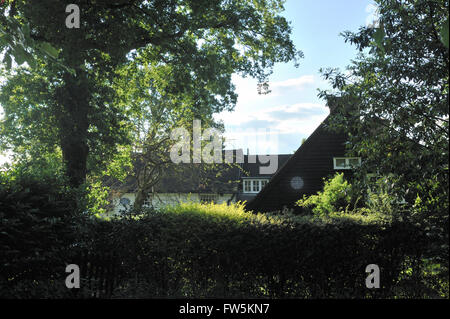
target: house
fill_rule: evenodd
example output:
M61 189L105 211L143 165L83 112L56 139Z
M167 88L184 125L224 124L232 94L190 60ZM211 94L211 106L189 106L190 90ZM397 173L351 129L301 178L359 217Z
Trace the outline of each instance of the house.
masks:
M270 180L270 182L251 200L246 205L246 209L261 212L268 212L281 210L284 208L291 208L299 212L302 208L294 206L296 201L306 195L312 195L323 189L323 179L331 176L338 172L345 172L346 175L351 175L351 168L361 164L361 158L357 157L345 157L346 152L345 145L347 141L347 135L343 132L337 132L331 129L329 125L330 121L330 114L298 149Z
M231 163L212 164L200 163L171 163L165 167L145 202L143 206L158 208L165 206L189 201L196 202L232 203L251 200L267 185L276 171L271 174L262 172L260 168L268 165L256 155L244 155L243 150L233 150L233 156L235 160ZM111 214L119 214L134 204L138 187L136 177L129 176L122 182L108 182L112 192ZM290 158L290 154L276 155L278 169Z

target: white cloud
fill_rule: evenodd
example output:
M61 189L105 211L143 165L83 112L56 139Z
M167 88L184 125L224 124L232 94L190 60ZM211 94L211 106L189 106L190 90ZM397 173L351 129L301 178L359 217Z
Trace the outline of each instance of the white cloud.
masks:
M272 107L269 107L259 112L244 116L230 116L225 123L228 126L225 133L226 138L231 142L226 146L236 148L245 148L250 147L251 151L256 153L261 152L261 141L268 140L268 136L277 136L269 140L278 145L271 145L269 148L277 153L289 152L284 148L288 147L288 143L284 143L283 140L289 139L293 136L297 136L307 137L316 129L329 113L328 109L325 105L316 103L296 103L296 104ZM300 146L301 138L299 138L297 145L289 147L294 148ZM283 145L283 149L279 148Z
M314 75L304 75L297 78L287 79L288 80L268 82L270 93L264 95L258 94L257 87L257 80L250 78L243 78L237 75L233 75L232 80L236 87L236 92L238 95L238 105L248 103L249 101L254 102L270 98L277 97L292 91L301 91L314 85L318 87L320 82Z
M286 80L282 81L273 82L269 82L270 87L277 88L293 88L300 89L304 88L305 85L312 84L315 82L315 76L313 75L305 75L300 77Z
M306 75L294 78L281 81L269 82L269 90L271 91L268 95L272 97L277 97L289 94L296 93L303 91L308 88L312 88L314 86L318 87L318 81L314 75Z
M307 110L324 111L328 108L323 104L315 103L295 103L297 104L279 106L271 108L265 111L271 113L275 111L282 111L288 113L293 113L293 114L301 112Z
M215 118L224 122L226 131L225 136L228 140L226 148L249 148L252 153L264 152L264 148L270 143L274 144L269 148L277 153L290 153L301 145L301 138L308 137L327 116L329 111L323 102L317 98L316 94L312 94L312 90L324 86L324 81L313 75L304 75L294 78L269 83L269 88L272 92L266 95L258 95L257 90L257 81L253 79L243 78L236 75L233 79L238 96L238 100L234 111L217 114ZM270 140L269 135L277 137ZM254 139L259 140L256 144Z

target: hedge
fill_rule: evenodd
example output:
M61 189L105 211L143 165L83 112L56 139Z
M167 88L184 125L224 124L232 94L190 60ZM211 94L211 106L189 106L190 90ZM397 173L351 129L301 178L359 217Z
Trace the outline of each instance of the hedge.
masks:
M37 181L36 179L22 176L12 182L0 177L0 298L38 298L53 297L58 294L58 291L66 293L68 289L64 286L65 266L68 260L72 259L73 251L73 243L77 242L82 217L77 211L76 195L64 189L64 186L54 179Z
M0 241L1 255L0 298L79 298L94 297L117 298L170 298L183 297L206 298L375 298L398 297L439 297L441 292L422 286L421 270L423 255L428 244L427 238L417 226L406 221L394 221L388 218L353 215L318 218L307 216L256 214L245 212L240 205L207 205L187 203L157 211L148 210L139 216L130 216L105 220L90 217L78 212L70 194L65 194L48 183L27 183L22 181L20 189L0 184ZM65 286L65 266L72 263L79 264L82 272L81 288L69 290ZM365 285L367 264L377 264L381 271L381 289L368 289Z
M239 205L207 205L188 203L160 211L150 211L138 217L95 222L90 233L97 234L88 245L93 252L114 252L120 261L122 272L113 297L165 298L170 297L222 298L369 298L404 296L417 296L421 290L408 284L405 291L402 278L412 265L419 265L427 241L426 236L415 226L407 222L363 216L345 216L323 219L308 217L270 215L246 213ZM368 289L364 281L368 275L365 271L367 264L378 264L381 272L381 289Z

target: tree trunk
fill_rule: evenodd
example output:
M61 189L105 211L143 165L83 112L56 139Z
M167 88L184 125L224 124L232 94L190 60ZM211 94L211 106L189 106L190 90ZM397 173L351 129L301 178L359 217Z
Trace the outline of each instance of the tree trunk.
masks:
M138 189L133 206L133 210L136 212L141 212L142 208L146 198L148 197L148 192L142 189Z
M89 103L90 98L87 80L86 76L77 72L77 76L73 76L69 74L64 75L64 85L57 91L58 109L57 116L59 127L60 140L65 166L65 173L69 180L70 186L77 188L85 182L87 171L87 160L89 152L88 141L88 133L89 123L88 119Z
M62 142L63 157L65 164L65 170L66 174L69 179L70 186L74 187L74 188L78 187L84 183L86 179L87 169L87 158L89 150L86 141L78 140L80 141L66 142Z

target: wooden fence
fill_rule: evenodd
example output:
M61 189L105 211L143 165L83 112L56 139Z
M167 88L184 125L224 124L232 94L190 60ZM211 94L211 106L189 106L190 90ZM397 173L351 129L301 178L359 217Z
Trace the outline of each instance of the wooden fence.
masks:
M74 297L85 298L110 298L121 277L121 264L120 260L116 254L112 253L93 254L85 252L79 254L75 259L73 263L78 265L80 269L80 289L73 289Z

